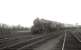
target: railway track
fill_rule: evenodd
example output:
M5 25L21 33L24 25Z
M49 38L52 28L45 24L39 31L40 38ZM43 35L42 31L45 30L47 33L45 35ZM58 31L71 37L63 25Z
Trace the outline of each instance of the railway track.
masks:
M20 42L15 44L13 44L7 47L3 47L2 50L32 50L37 47L38 47L42 44L44 44L44 42L48 41L50 39L54 38L54 34L47 34L49 35L38 36L40 37L33 38L29 40ZM65 36L61 38L60 41L56 46L57 48L54 50L81 50L81 42L76 38L78 37L74 35L73 32L65 31L64 35ZM61 33L61 35L62 35L62 34Z
M49 34L47 35L42 36L35 38L31 39L24 42L24 41L14 44L11 45L6 47L1 48L1 50L30 50L37 46L38 46L48 40L54 38L54 34Z
M67 32L66 31L65 36L63 41L62 50L81 50L81 43L77 37L77 36L74 35L73 32ZM61 41L61 43L62 43L62 42Z

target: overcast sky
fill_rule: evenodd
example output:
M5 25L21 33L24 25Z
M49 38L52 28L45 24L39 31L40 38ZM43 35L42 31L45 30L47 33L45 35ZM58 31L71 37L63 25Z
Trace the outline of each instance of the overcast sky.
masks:
M11 25L16 25L21 24L23 26L31 27L33 23L33 20L38 17L41 18L48 19L49 20L56 21L69 24L73 24L77 23L81 24L81 0L0 0L0 23L3 23Z

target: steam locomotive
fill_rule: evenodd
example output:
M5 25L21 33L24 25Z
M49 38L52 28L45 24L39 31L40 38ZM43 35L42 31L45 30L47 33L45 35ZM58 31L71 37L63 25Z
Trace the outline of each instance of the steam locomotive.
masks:
M34 20L33 24L34 24L31 29L31 33L32 32L36 34L38 34L46 32L50 32L54 31L59 30L64 27L64 24L58 22L46 20L44 19L40 19L38 18Z

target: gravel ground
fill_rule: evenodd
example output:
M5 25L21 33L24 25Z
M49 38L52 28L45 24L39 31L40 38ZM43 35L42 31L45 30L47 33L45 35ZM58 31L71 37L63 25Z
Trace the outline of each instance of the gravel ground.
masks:
M56 47L57 45L60 41L60 40L63 36L64 35L60 35L60 36L54 39L52 39L48 41L39 47L33 49L36 50L56 50L54 49L58 47Z

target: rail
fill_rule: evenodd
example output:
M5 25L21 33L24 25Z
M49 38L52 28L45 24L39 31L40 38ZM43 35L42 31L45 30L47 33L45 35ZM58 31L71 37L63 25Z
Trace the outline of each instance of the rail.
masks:
M49 39L55 35L51 34L47 34L49 35L45 35L38 37L30 39L24 42L24 41L14 44L11 45L7 47L3 47L2 49L7 50L5 49L9 50L11 50L15 49L13 50L25 48L25 46L28 47L35 45L48 39Z

